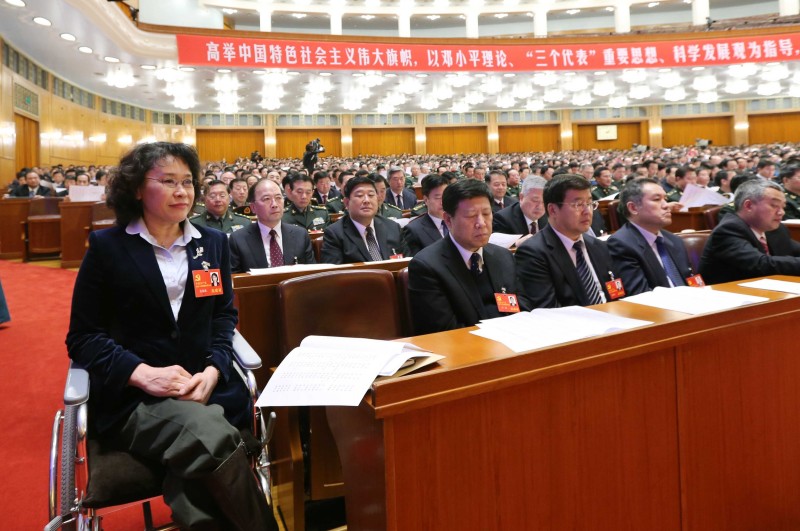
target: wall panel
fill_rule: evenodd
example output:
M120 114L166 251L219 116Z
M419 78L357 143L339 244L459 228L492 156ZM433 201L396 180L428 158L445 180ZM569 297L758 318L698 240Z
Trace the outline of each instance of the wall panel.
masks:
M209 129L197 129L196 134L196 145L201 161L218 161L225 160L231 163L241 156L249 159L250 154L256 150L265 153L264 129L249 130Z
M721 117L698 117L694 118L662 120L663 138L663 147L669 147L679 145L694 145L697 139L706 139L712 141L714 145L723 146L732 144L732 117L725 116Z
M321 145L325 148L325 152L320 154L319 157L333 156L337 157L341 156L341 133L339 129L278 129L276 132L276 154L277 158L302 158L307 142L319 137Z
M748 116L749 126L749 143L754 144L778 143L785 142L800 142L800 112L788 113L752 115Z
M353 147L352 151L355 157L363 155L389 155L412 154L415 150L415 136L413 128L365 128L363 129L353 129L352 133L353 143Z
M556 151L560 149L560 128L558 124L551 125L498 126L499 140L499 149L500 153L508 153L538 151L545 152L552 151Z
M16 145L15 158L18 170L24 167L30 168L39 164L39 123L32 119L18 114L14 114L14 120L16 135Z
M426 128L427 146L426 150L428 154L484 153L488 151L487 128L482 126L480 127L458 127Z
M630 149L633 144L648 144L647 136L642 136L642 124L647 122L625 122L621 123L617 123L617 140L597 140L597 123L587 124L573 124L573 148L577 150L589 150L596 149L600 150L617 149ZM613 124L613 122L604 122L603 125Z

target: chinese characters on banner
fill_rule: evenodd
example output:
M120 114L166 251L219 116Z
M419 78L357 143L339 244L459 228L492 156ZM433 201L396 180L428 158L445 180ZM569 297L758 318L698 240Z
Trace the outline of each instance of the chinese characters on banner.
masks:
M768 62L800 59L800 34L782 34L765 36L625 43L595 43L568 45L536 44L478 45L431 45L387 43L328 42L233 38L209 36L177 35L179 63L188 66L345 70L414 71L480 71L509 72L551 70L582 70L730 65L751 62Z

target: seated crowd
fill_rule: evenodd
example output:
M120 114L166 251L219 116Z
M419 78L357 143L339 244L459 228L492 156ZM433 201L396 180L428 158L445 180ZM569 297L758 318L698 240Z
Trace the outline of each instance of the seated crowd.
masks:
M773 274L800 274L800 245L791 239L782 219L800 219L800 156L794 144L745 147L688 147L642 151L596 151L436 157L430 156L324 158L309 175L299 160L241 159L232 164L208 163L190 222L229 233L232 271L239 274L254 269L316 262L336 264L374 261L413 256L409 266L409 296L415 333L426 333L466 326L512 311L497 295L512 295L522 309L597 304L661 287L694 285L702 278L709 284ZM681 208L680 198L688 183L710 188L731 199L721 212L721 221L708 240L698 271L693 271L681 239L669 232L673 211ZM55 168L25 168L7 191L13 197L49 196L69 182L105 184L106 168ZM596 201L614 195L619 199L618 211L625 224L610 237ZM513 253L488 242L492 232L517 235ZM311 241L321 235L321 251L315 256Z

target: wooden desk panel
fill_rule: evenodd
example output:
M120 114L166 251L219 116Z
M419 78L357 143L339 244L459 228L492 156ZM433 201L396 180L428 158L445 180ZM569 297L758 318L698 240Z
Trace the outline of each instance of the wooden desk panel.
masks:
M92 202L70 202L64 201L59 204L61 215L61 268L79 267L85 254L88 234L87 228L91 226L92 220Z
M704 213L705 208L693 208L686 212L679 212L681 211L672 212L672 223L666 228L671 232L676 233L686 229L699 230L707 230L708 228L705 220Z
M501 345L469 334L467 329L411 338L411 342L449 356L439 366L422 373L377 383L360 408L328 408L329 421L343 460L349 529L690 529L791 529L800 521L800 506L795 501L800 484L800 365L792 339L800 310L800 298L731 284L716 285L715 289L766 296L771 302L696 317L619 302L597 306L613 313L655 321L655 325L515 355Z
M796 223L783 223L789 231L791 238L796 241L800 241L800 224Z
M24 227L22 224L27 218L30 199L0 199L0 259L10 259L23 258L25 249L24 234Z

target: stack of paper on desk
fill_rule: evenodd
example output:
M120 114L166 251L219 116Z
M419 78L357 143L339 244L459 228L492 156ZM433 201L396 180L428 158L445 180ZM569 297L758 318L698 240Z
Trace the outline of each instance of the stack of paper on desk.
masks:
M633 296L627 297L622 301L695 315L706 313L731 309L741 306L770 300L766 298L714 290L707 288L700 288L685 286L671 288L657 287L652 291Z
M408 343L367 339L324 336L309 336L302 341L301 345L290 352L277 368L257 402L258 407L318 405L342 405L357 406L377 376L386 376L417 369L443 358L443 356L432 354ZM415 363L404 366L411 358Z
M680 202L684 207L683 211L687 210L691 207L700 207L708 205L724 205L729 201L726 197L716 192L706 188L692 184L687 184L685 189L681 197Z
M747 282L739 284L740 286L766 290L773 291L796 294L800 294L800 282L783 281L771 279L762 279L760 280Z
M329 269L334 268L343 268L352 267L352 264L299 264L279 266L271 268L254 268L249 270L249 274L254 275L260 275L284 273L291 272L312 271Z
M515 352L520 352L542 348L567 342L652 324L648 321L626 318L600 311L577 306L548 309L536 309L530 312L523 312L504 317L482 321L478 326L479 330L472 331L473 334L502 343Z

